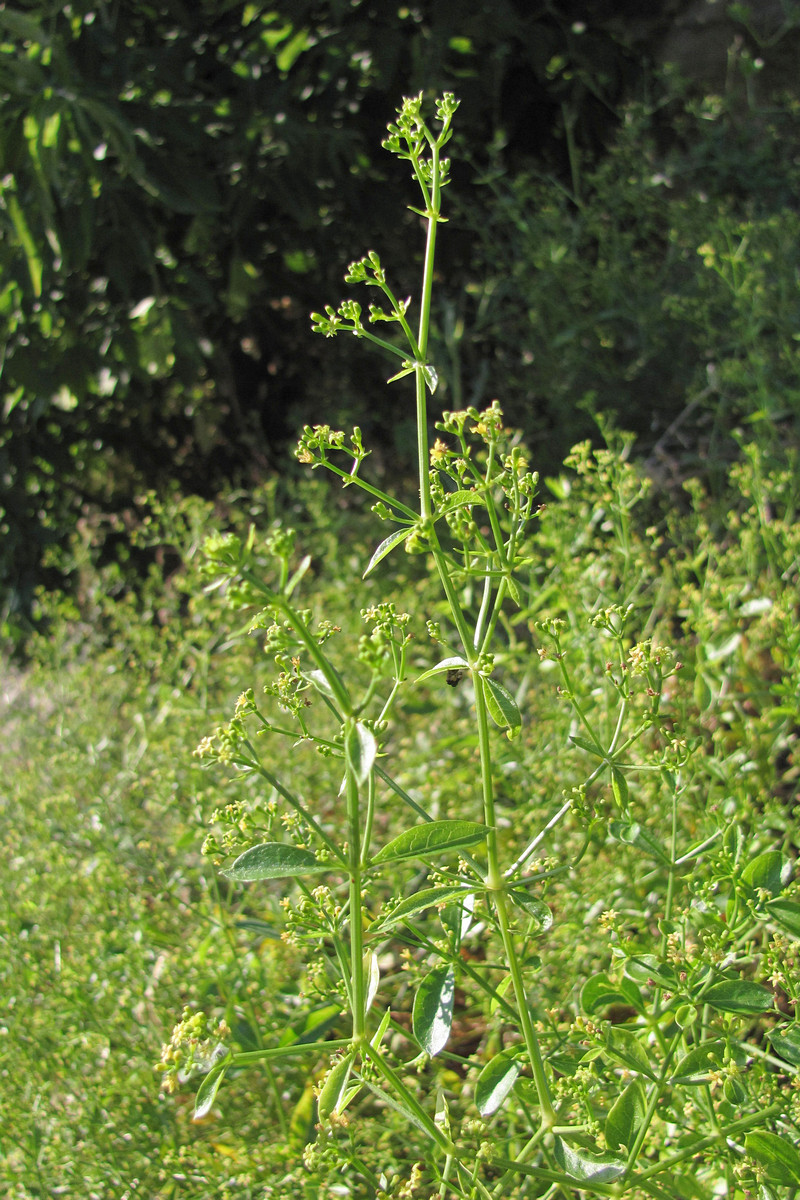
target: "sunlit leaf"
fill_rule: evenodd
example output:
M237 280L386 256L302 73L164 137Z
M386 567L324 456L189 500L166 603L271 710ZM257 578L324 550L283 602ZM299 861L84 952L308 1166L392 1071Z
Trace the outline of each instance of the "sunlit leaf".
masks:
M289 877L296 877L323 872L331 868L327 865L319 863L312 852L295 846L282 843L269 842L252 847L237 858L231 867L221 873L228 878L242 882Z
M481 1071L475 1086L475 1103L481 1116L488 1117L500 1108L513 1088L521 1069L521 1064L517 1055L509 1051L503 1051L492 1058Z
M454 997L454 973L451 965L436 968L427 974L421 982L415 996L412 1013L412 1025L414 1036L421 1047L429 1056L434 1057L444 1046L449 1038L452 1020Z
M473 846L486 839L487 826L474 822L451 820L430 822L407 830L387 844L372 860L374 864L410 858L424 858L437 855L444 852L452 852Z
M501 684L489 677L483 677L482 681L487 708L492 719L497 726L502 729L507 729L509 739L516 737L520 731L522 720L517 704L510 692Z
M752 981L732 979L719 981L702 994L703 1001L718 1011L734 1013L755 1014L770 1011L774 1006L774 995L770 990Z

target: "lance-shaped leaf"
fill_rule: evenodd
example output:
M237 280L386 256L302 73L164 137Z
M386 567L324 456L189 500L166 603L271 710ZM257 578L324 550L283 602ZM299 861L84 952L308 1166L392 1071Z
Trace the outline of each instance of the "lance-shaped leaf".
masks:
M443 1048L449 1038L452 1021L454 996L454 971L450 965L436 968L427 974L421 982L414 1000L412 1015L412 1025L414 1036L424 1052L433 1058Z
M227 1060L212 1068L203 1080L196 1094L195 1103L192 1119L196 1122L201 1120L210 1110L214 1102L215 1098L229 1065L231 1061Z
M469 664L462 657L454 656L441 661L415 679L413 683L418 683L427 679L433 675L451 670L469 670Z
M517 1055L510 1051L503 1051L492 1058L481 1071L476 1084L475 1095L475 1104L482 1117L488 1117L500 1108L511 1091L521 1070L521 1064Z
M384 539L378 546L374 552L363 574L362 578L366 579L378 563L390 553L393 548L408 538L414 528L413 525L396 531Z
M512 739L519 734L521 727L521 716L515 700L505 687L491 678L485 677L482 680L487 708L492 719L499 728L506 729L508 738Z
M334 1064L329 1071L324 1082L318 1098L318 1116L321 1123L325 1121L336 1112L344 1096L355 1054L351 1052Z
M363 967L364 979L366 984L365 1007L365 1013L369 1011L371 1007L378 989L380 978L380 974L377 957L374 951L368 950L363 958Z
M330 869L329 865L319 863L312 852L292 845L273 842L268 842L251 848L240 855L230 867L221 873L228 878L242 882L289 877L297 877L325 872Z
M348 721L344 741L346 761L360 785L364 785L368 779L377 755L377 743L374 735L361 721Z
M435 857L444 852L455 852L475 845L486 839L487 826L474 822L454 820L431 821L407 830L383 847L373 859L373 864L406 859Z
M461 885L446 885L424 890L406 898L384 916L378 919L370 928L370 933L381 932L435 905L442 905L460 897L466 898L474 893Z

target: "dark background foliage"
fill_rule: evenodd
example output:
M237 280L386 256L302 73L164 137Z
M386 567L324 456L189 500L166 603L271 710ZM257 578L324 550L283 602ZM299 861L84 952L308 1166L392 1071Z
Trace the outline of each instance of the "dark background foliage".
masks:
M362 421L379 469L405 470L412 434L400 391L386 395L384 363L365 368L359 346L327 346L309 333L308 311L341 297L344 267L368 248L377 247L402 292L413 290L421 247L414 215L403 210L409 183L379 147L386 123L404 94L451 89L461 98L451 221L442 240L435 351L443 365L443 406L500 398L511 419L558 457L592 426L586 408L596 403L654 442L685 403L693 332L678 314L664 325L659 297L686 287L690 250L670 243L670 209L648 181L671 170L681 197L697 193L738 206L787 204L791 171L769 172L795 115L784 95L795 32L781 4L760 6L757 20L744 5L610 2L439 0L407 5L366 0L276 3L50 3L0 5L0 229L3 427L0 431L0 572L8 630L21 629L36 584L62 585L67 567L51 551L81 522L100 557L122 554L144 490L168 485L207 496L288 470L288 446L303 421ZM644 293L628 288L631 254L644 260ZM665 61L676 61L695 86L663 81ZM635 107L642 139L617 145ZM711 89L721 98L712 112L691 105ZM550 242L528 220L535 211L552 224Z

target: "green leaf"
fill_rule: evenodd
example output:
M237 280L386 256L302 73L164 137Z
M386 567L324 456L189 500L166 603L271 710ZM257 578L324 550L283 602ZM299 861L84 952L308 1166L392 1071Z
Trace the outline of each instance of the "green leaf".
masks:
M800 1066L800 1025L794 1024L784 1029L771 1030L768 1036L774 1050L781 1058L795 1066Z
M572 1178L582 1182L593 1183L611 1182L622 1177L626 1171L626 1166L623 1160L611 1154L593 1155L581 1148L577 1149L569 1146L559 1137L555 1137L554 1158L563 1171Z
M330 869L330 865L319 863L312 852L288 844L269 842L251 848L240 855L231 867L221 872L225 877L241 882L288 877L296 877L324 872Z
M702 994L702 1000L717 1011L747 1014L765 1013L774 1007L774 995L770 990L754 982L736 979L720 980Z
M768 901L766 907L777 923L794 936L800 938L800 903L789 900L778 899Z
M210 1111L221 1083L230 1064L230 1059L215 1065L204 1078L196 1094L193 1115L193 1121L199 1121Z
M407 830L382 848L372 860L373 864L412 858L422 859L435 856L445 851L451 852L467 848L485 840L487 832L486 825L473 822L454 820L443 820L430 822Z
M362 722L349 720L346 727L344 744L346 762L361 786L367 783L377 755L377 743L374 735Z
M406 898L384 916L378 919L370 928L370 932L382 932L400 922L406 920L424 910L435 905L445 904L449 901L472 894L475 889L468 889L461 885L450 885L426 889Z
M570 735L570 741L576 746L582 749L596 757L602 759L605 757L604 752L588 740L576 735Z
M451 670L469 670L469 664L462 658L458 656L455 656L442 660L433 667L426 671L415 679L414 684L423 681L436 674Z
M675 1066L670 1083L684 1086L701 1084L707 1081L709 1073L720 1068L722 1064L725 1050L725 1043L720 1039L705 1042L692 1048Z
M671 990L675 990L679 982L677 973L672 966L654 955L645 954L631 957L627 960L625 968L627 975L637 982L644 982L651 986L665 987Z
M605 1050L612 1059L631 1069L652 1079L656 1077L652 1069L646 1052L641 1042L630 1029L620 1026L612 1026L608 1031Z
M755 891L762 890L769 892L773 897L778 896L789 881L792 871L791 862L783 857L779 851L775 850L762 853L748 863L741 872L741 878L744 883Z
M334 701L336 700L336 694L327 677L322 670L316 668L304 673L305 677L311 682L320 694Z
M366 984L365 1009L365 1013L369 1011L371 1007L378 989L380 978L380 972L376 953L372 950L368 950L363 957L363 971Z
M449 1037L452 1022L454 995L454 971L450 965L436 968L427 974L419 985L414 1001L412 1013L412 1025L414 1036L424 1052L433 1058L444 1047Z
M439 517L463 507L470 507L476 504L483 504L485 507L485 501L481 493L469 490L458 490L445 496L445 501L437 511L436 516Z
M5 205L14 227L17 237L25 255L32 287L35 297L40 297L42 293L42 282L43 266L41 257L37 250L36 243L26 221L21 207L14 192L7 192L5 199Z
M640 990L634 981L625 977L618 982L614 982L604 973L598 973L587 980L581 992L580 1003L582 1011L588 1015L592 1015L600 1009L615 1005L629 1005L638 1013L644 1012L644 1004Z
M553 923L553 915L548 905L541 900L531 896L521 888L509 890L508 895L510 900L527 914L536 920L539 926L539 932L545 932L550 929Z
M482 681L487 708L492 719L497 726L502 729L507 729L510 741L519 734L521 727L521 716L515 700L505 687L489 677L482 677Z
M616 766L612 766L611 771L611 776L612 790L615 801L620 810L627 811L629 804L629 790L626 778L623 772Z
M372 1038L370 1043L375 1050L379 1049L391 1021L391 1009L388 1007L381 1021Z
M422 364L421 367L424 380L431 394L435 393L438 383L438 374L435 368L430 364Z
M610 836L614 839L624 844L633 846L647 854L663 865L671 865L670 859L664 848L659 844L651 833L637 822L629 822L614 820L609 823L608 829Z
M493 1057L480 1072L475 1089L475 1104L482 1117L489 1117L500 1108L511 1091L522 1067L518 1055L513 1051L503 1051Z
M413 531L414 525L397 530L391 534L380 543L374 552L363 574L362 578L366 579L378 563L390 553L393 548L408 538Z
M617 1150L621 1148L630 1149L643 1122L646 1110L646 1093L640 1079L633 1078L609 1111L605 1124L605 1135L607 1144L611 1150Z
M320 1122L326 1121L337 1111L345 1092L354 1058L354 1052L350 1052L332 1066L325 1079L318 1098L318 1117Z
M747 1134L744 1139L746 1153L767 1170L769 1181L792 1187L800 1186L800 1151L786 1140L778 1135L762 1130Z

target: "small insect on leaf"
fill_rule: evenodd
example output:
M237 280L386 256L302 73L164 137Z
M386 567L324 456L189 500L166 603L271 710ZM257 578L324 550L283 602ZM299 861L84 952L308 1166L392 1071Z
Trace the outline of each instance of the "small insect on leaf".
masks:
M453 688L457 687L461 681L465 673L464 669L452 668L446 672L446 683Z

